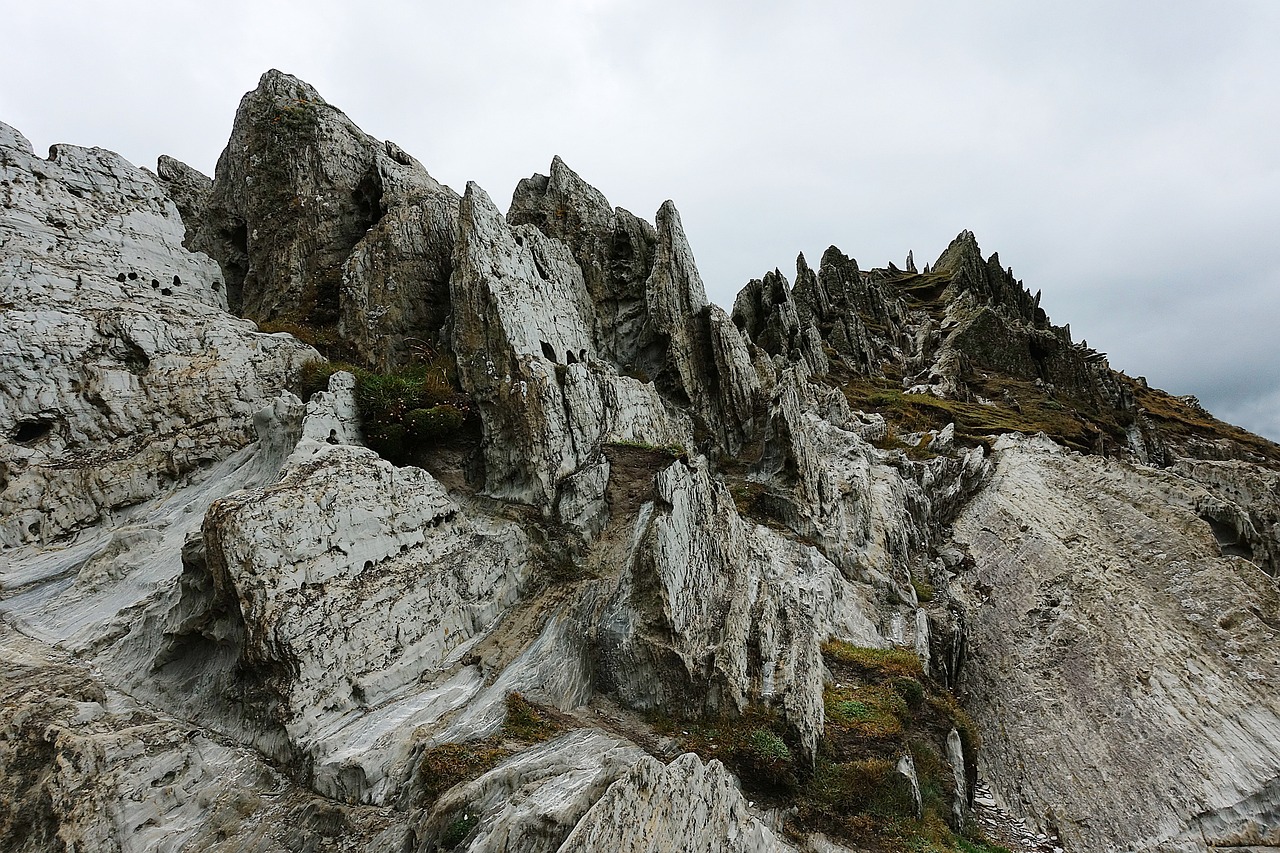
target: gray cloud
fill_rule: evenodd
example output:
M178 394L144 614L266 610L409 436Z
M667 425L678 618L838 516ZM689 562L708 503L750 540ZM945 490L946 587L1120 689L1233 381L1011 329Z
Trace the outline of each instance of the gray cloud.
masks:
M833 242L868 266L901 261L909 249L930 260L964 227L1043 296L1051 316L1111 355L1112 364L1176 393L1194 393L1222 417L1280 439L1280 345L1274 327L1280 305L1280 269L1270 249L1280 218L1280 53L1274 49L1280 6L1269 2L1080 2L1068 4L903 2L879 7L828 0L789 3L562 0L541 3L227 2L198 11L139 2L68 2L49 12L30 4L7 11L0 116L41 145L68 141L111 148L144 165L166 152L211 173L240 96L270 66L307 79L373 135L394 139L455 188L475 179L499 200L558 153L614 202L649 217L668 196L679 205L712 299L727 305L745 281L777 266L789 274L799 250L814 259Z

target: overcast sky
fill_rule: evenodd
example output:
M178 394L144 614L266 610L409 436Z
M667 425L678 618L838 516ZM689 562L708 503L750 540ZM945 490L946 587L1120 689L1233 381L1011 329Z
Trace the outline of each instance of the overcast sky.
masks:
M935 258L959 230L969 229L1042 299L1052 318L1109 355L1112 365L1177 394L1196 394L1218 416L1280 440L1280 2L1145 0L1058 3L1005 0L978 3L718 0L471 2L87 2L63 0L57 4L5 2L0 116L43 149L59 141L114 149L141 166L165 152L211 174L241 96L271 66L304 78L373 136L393 139L456 190L475 179L503 206L520 177L546 169L556 153L618 205L651 219L664 198L677 202L711 298L728 309L743 283L777 266L791 279L798 251L814 262L833 243L867 267Z

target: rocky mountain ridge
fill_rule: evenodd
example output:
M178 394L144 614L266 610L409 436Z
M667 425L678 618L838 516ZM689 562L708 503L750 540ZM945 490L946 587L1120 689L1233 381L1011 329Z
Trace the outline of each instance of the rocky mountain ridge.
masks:
M478 185L455 194L394 143L373 140L306 83L272 70L243 101L212 180L166 156L151 175L102 150L57 146L41 160L17 131L0 124L0 364L7 379L0 394L0 642L5 646L0 837L13 850L993 850L972 811L979 772L997 803L1070 851L1280 847L1279 448L1123 374L1048 318L1011 272L963 231L932 265L866 270L832 246L815 272L800 256L793 285L777 270L747 284L728 313L708 301L675 206L665 202L652 223L616 207L560 160L519 184L505 216Z

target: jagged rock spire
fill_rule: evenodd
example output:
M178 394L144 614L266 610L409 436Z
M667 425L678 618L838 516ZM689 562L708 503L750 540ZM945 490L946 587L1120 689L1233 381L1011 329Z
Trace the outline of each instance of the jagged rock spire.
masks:
M371 138L306 82L273 69L240 102L229 143L219 159L205 219L192 243L218 260L225 273L232 308L257 321L282 321L316 327L335 326L343 316L349 338L369 361L390 365L402 360L405 338L434 339L446 305L457 197L400 148ZM386 227L375 229L390 210L416 205L416 211L402 210ZM344 267L356 256L350 277Z
M619 369L653 376L659 367L654 330L647 322L646 282L653 267L657 235L652 225L621 208L612 209L607 199L556 156L547 175L536 174L518 182L507 217L509 225L533 224L545 235L562 240L572 250L596 309L591 320L597 351Z

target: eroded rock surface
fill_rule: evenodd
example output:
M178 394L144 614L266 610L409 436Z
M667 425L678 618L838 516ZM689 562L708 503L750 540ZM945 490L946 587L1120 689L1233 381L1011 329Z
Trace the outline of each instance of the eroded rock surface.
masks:
M255 320L323 328L343 323L360 356L383 367L403 365L416 346L437 346L447 312L447 292L458 196L432 178L420 164L393 143L372 139L304 82L273 69L240 103L230 141L219 160L203 221L192 245L216 259L226 275L230 309Z
M963 231L932 266L866 270L833 246L815 272L799 257L794 288L777 269L746 285L729 315L708 300L674 204L665 202L652 223L616 207L560 160L519 184L505 218L478 185L457 196L396 145L371 139L304 82L272 70L243 101L213 182L166 156L152 175L105 151L59 146L41 160L16 130L0 124L0 741L0 843L8 849L181 850L846 850L945 843L910 832L961 833L972 823L977 762L992 788L979 805L1042 831L1012 834L1025 849L1195 851L1280 845L1280 706L1275 698L1280 449L1122 374L1048 318L1012 273ZM428 363L473 420L407 448L396 466L365 446L408 405L385 374ZM228 309L364 363L300 400L302 366L320 355L284 332L266 334Z
M1068 849L1202 850L1204 844L1269 844L1280 820L1274 792L1280 773L1280 702L1272 686L1280 675L1276 638L1280 623L1280 595L1273 580L1247 559L1222 556L1209 524L1196 514L1207 493L1187 479L1067 452L1046 441L1001 441L993 480L956 521L956 540L967 547L974 566L956 579L968 600L968 654L962 685L985 742L984 760L994 787L1008 805L1060 835Z
M648 757L634 766L627 776L614 783L575 828L560 848L561 853L575 853L606 849L650 852L715 850L771 853L795 850L750 813L731 776L717 760L704 764L696 755L687 754L666 766Z

